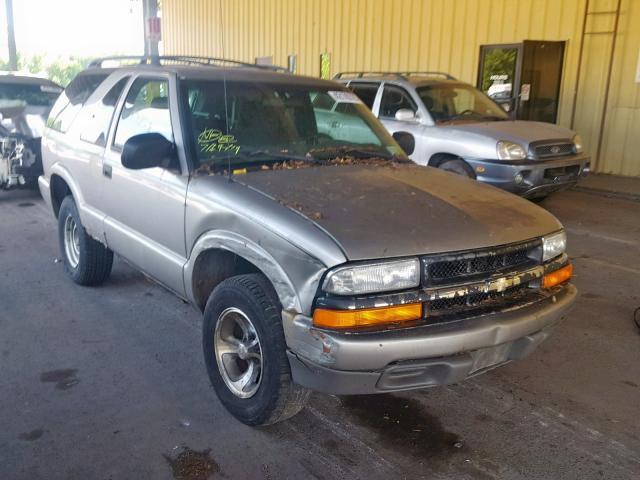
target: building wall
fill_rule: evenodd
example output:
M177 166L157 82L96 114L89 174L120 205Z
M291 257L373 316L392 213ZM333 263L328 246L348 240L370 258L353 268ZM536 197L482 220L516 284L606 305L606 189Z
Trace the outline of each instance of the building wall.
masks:
M320 71L320 53L331 53L331 74L347 70L431 70L444 71L472 84L476 81L480 44L515 43L524 40L565 40L566 46L558 119L559 124L570 127L575 100L575 128L582 134L587 148L595 156L602 133L601 156L594 163L594 170L640 177L640 118L640 84L635 82L640 46L640 0L622 0L610 86L605 126L601 126L615 15L611 13L592 13L615 11L618 0L589 0L586 28L587 34L582 42L583 23L587 0L162 0L164 53L218 56L252 62L259 56L272 56L275 64L287 66L287 55L296 54L298 73L318 76ZM579 76L578 69L581 45L583 54Z

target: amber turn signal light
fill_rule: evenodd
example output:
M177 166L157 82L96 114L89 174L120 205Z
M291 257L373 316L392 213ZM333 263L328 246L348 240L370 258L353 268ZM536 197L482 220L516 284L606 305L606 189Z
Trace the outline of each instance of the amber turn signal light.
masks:
M422 303L415 303L397 306L365 309L349 310L332 310L320 308L316 309L313 315L313 324L318 327L336 329L341 329L365 327L416 320L422 317Z
M552 272L545 274L543 281L543 288L551 288L557 285L567 281L572 278L573 267L571 263L561 268Z

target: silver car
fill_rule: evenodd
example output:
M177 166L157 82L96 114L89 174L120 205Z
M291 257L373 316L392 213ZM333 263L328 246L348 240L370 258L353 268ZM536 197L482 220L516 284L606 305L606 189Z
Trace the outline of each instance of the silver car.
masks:
M501 107L479 90L448 75L436 72L375 73L346 72L337 75L335 79L348 85L374 113L391 133L408 132L415 137L415 147L409 156L418 164L432 166L473 178L528 198L542 198L552 192L571 187L590 170L589 158L583 150L580 136L569 129L548 123L525 121L512 121Z
M250 65L190 57L143 57L133 66L106 69L98 61L70 84L53 107L43 141L44 173L38 184L58 220L58 236L65 272L79 285L99 285L110 277L114 252L203 312L203 352L210 380L223 405L238 419L251 425L272 423L290 417L302 408L311 390L340 394L382 393L450 384L530 354L550 333L553 326L565 316L576 298L562 225L548 212L525 200L459 176L413 163L357 96L338 83L276 72ZM358 135L348 139L330 129L334 122L359 125ZM341 108L320 108L333 103Z

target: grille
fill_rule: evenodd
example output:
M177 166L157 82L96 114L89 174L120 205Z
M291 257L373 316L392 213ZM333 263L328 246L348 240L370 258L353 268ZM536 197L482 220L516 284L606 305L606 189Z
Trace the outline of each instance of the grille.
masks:
M448 314L463 310L467 311L485 307L503 307L516 302L528 293L529 289L528 284L523 284L506 289L501 292L482 292L474 293L469 295L438 299L428 302L428 315Z
M453 284L477 278L487 277L493 274L527 268L536 264L535 251L539 247L539 242L531 242L525 244L462 254L437 258L425 258L425 278L426 286Z
M561 167L546 169L544 172L544 178L553 180L560 177L576 177L579 173L579 165L575 165L571 166Z
M553 144L547 144L536 146L534 151L537 158L542 158L563 156L570 155L574 153L574 145L571 143L555 143Z

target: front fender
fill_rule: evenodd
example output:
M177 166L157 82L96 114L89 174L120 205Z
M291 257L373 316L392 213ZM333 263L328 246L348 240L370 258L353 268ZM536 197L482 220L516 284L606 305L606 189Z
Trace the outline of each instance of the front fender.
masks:
M496 140L485 135L446 127L447 126L435 126L425 128L425 135L419 140L428 144L428 151L429 165L432 165L431 161L436 154L445 154L454 155L463 158L496 158Z
M241 257L254 265L268 277L277 293L284 310L302 312L308 309L306 305L310 303L309 298L313 298L317 284L324 270L320 263L307 261L299 262L306 254L289 245L289 250L286 255L291 264L288 269L292 273L287 273L280 263L267 250L257 243L237 233L224 230L211 230L201 235L196 242L189 258L184 268L184 282L187 295L190 301L195 304L196 300L192 281L196 260L202 252L212 249L219 249L231 252ZM291 279L292 275L299 278L297 280Z

